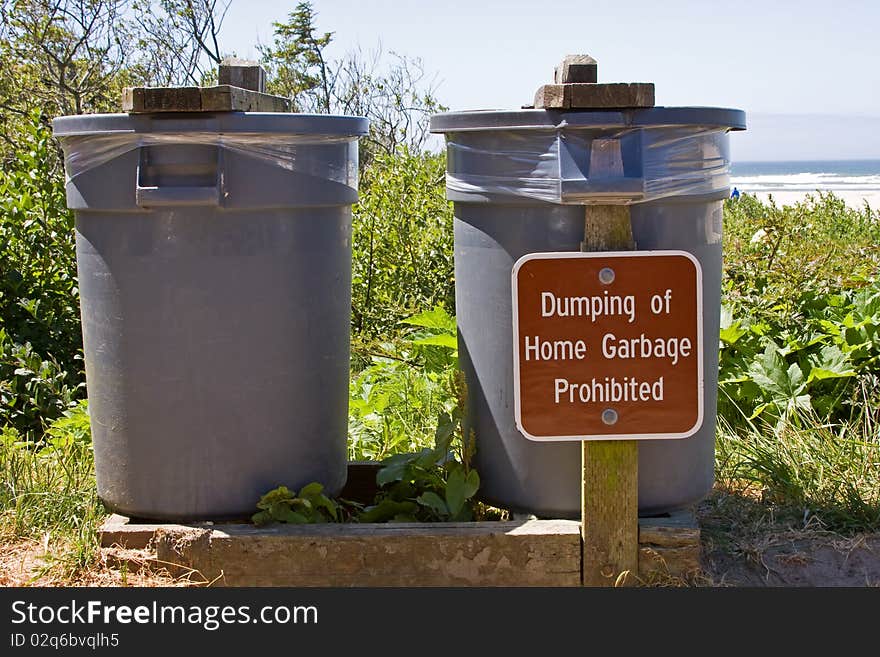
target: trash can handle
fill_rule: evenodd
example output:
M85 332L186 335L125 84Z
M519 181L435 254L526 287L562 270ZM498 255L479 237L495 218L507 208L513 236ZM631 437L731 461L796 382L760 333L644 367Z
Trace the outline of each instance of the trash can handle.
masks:
M624 175L623 159L620 138L594 138L586 145L578 142L571 144L561 138L559 147L561 179L560 184L561 203L579 204L588 203L627 203L643 199L645 195L645 178ZM583 164L579 163L585 155L589 158L589 175L585 177Z
M223 183L222 162L223 158L220 148L216 147L192 161L193 152L188 150L179 150L180 146L188 147L188 144L171 144L141 147L136 178L135 201L140 208L194 206L219 207ZM198 177L194 180L192 176L193 167L200 170ZM158 161L152 159L161 156ZM213 180L213 184L204 184ZM181 173L181 162L184 169ZM178 180L181 184L174 184Z
M145 187L138 184L136 191L136 202L139 207L194 206L210 206L215 207L219 205L219 189L217 185L212 186L168 187Z
M561 199L563 203L576 204L591 203L610 204L631 202L643 199L645 195L643 178L609 178L566 180L561 180Z

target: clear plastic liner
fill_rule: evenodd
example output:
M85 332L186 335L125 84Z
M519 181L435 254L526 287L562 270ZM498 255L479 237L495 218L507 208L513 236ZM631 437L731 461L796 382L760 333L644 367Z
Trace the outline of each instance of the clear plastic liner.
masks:
M146 147L161 146L216 146L219 150L232 152L291 171L337 182L357 190L358 182L358 149L356 136L332 136L255 133L222 134L189 132L183 133L129 133L99 134L61 136L59 139L65 154L65 171L68 182L84 173L114 160L132 151ZM321 156L325 150L327 157Z
M485 131L447 131L447 189L450 196L461 195L480 197L516 197L560 204L636 204L674 196L722 194L728 191L730 160L726 127L674 126L651 126L610 129L560 125L553 129L508 129Z

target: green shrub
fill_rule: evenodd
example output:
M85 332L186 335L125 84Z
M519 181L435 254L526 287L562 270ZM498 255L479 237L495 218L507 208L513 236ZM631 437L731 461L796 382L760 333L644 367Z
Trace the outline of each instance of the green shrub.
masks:
M361 176L361 201L354 207L353 230L353 328L356 335L367 341L383 336L384 340L394 335L403 319L441 304L451 311L454 307L454 283L452 253L452 210L445 198L445 155L410 152L402 147L393 155L377 153Z
M831 194L822 194L780 209L774 203L762 204L748 195L727 203L725 210L725 273L721 327L719 412L727 422L740 427L744 420L758 418L779 425L797 421L803 412L812 413L824 421L848 421L866 403L876 405L880 398L876 368L880 352L880 253L875 245L880 239L880 215L867 209L853 210Z
M47 424L61 415L74 399L82 396L81 337L72 214L66 208L62 166L49 128L34 114L22 134L16 158L0 172L0 331L0 425L8 424L30 437L38 437Z
M748 308L755 313L770 312L774 317L784 314L795 317L799 309L799 294L806 289L818 292L826 292L860 285L862 280L876 272L880 256L880 212L871 210L866 206L859 210L847 207L843 200L830 193L818 193L792 205L778 207L773 201L762 203L750 195L726 202L724 214L724 249L726 284L725 291L728 301Z
M0 328L0 368L3 378L0 382L0 408L3 424L20 430L32 439L38 441L45 425L53 419L60 417L81 395L84 383L73 385L68 371L50 355L45 358L36 352L30 343L16 344L6 335L5 329Z

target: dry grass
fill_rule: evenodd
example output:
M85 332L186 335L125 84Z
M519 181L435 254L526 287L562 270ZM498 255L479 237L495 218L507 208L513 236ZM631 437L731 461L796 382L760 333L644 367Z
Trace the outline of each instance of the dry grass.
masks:
M19 586L58 587L151 587L192 586L196 583L189 577L172 577L166 568L157 563L148 550L126 550L119 548L101 548L97 557L88 567L79 568L76 572L70 573L55 567L56 553L65 551L63 546L51 546L47 542L28 539L21 539L0 543L0 586L11 587Z

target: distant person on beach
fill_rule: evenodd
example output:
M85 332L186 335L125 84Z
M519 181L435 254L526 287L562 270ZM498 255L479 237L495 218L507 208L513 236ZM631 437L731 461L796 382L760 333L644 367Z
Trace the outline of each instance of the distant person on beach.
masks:
M740 198L740 194L739 190L735 187L734 187L730 197L733 199L738 199Z

